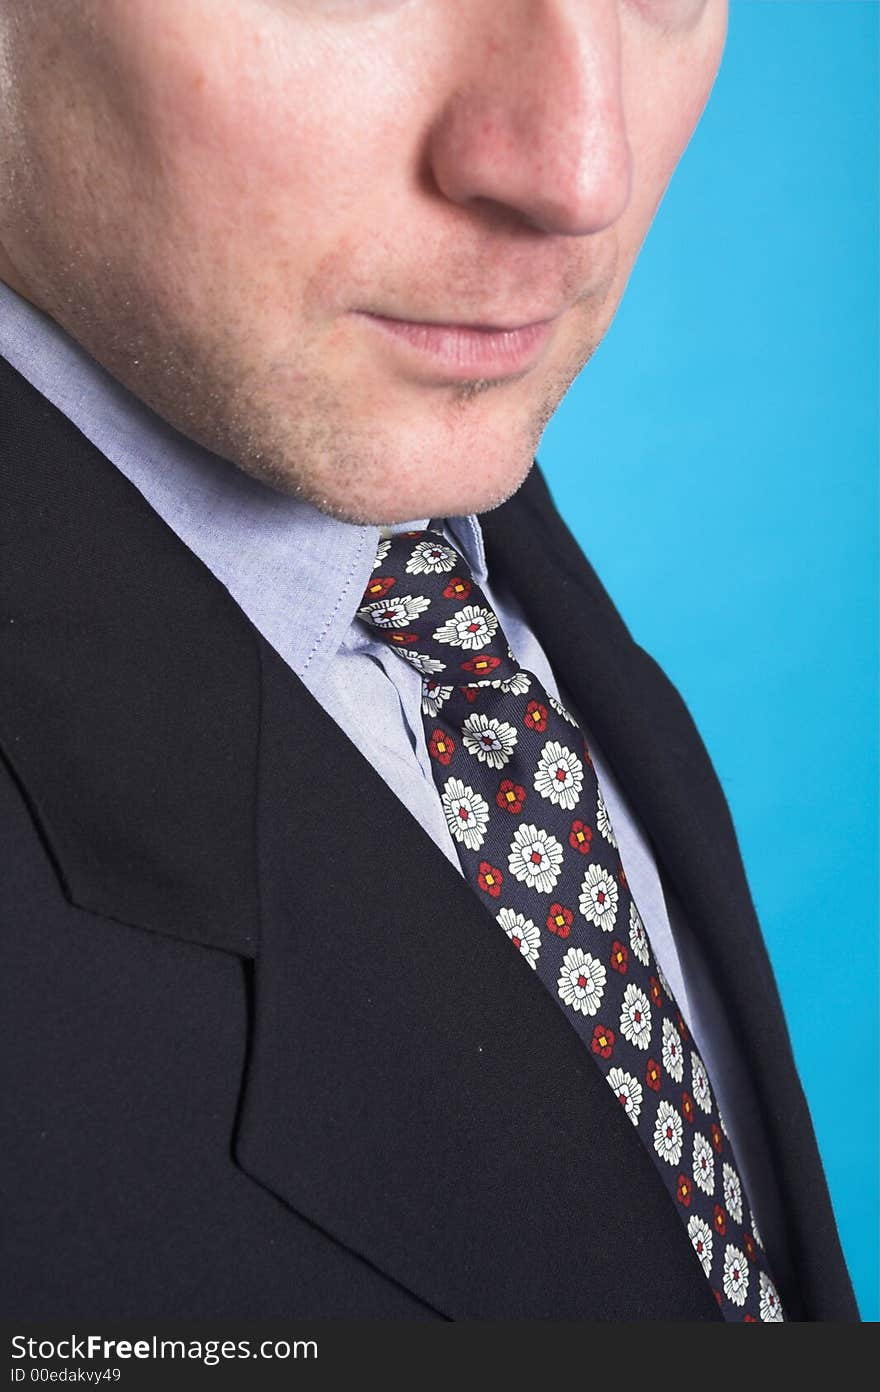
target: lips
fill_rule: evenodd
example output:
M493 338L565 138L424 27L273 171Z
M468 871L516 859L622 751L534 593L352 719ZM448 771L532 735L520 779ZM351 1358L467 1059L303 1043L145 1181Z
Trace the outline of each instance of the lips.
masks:
M552 334L555 320L549 319L510 327L409 320L362 312L359 317L397 346L413 363L420 362L424 368L454 380L465 380L476 377L503 377L524 373L537 360Z

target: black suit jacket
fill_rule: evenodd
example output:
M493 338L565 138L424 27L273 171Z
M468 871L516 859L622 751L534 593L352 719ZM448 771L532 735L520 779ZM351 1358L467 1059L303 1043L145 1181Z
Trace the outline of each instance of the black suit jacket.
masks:
M17 1319L718 1319L718 1309L653 1165L578 1037L444 856L206 569L104 456L0 358L0 458L3 550L0 673L0 923L4 961L4 1308ZM785 1305L795 1318L857 1319L810 1121L725 800L702 742L677 691L631 635L555 510L537 466L514 499L482 518L492 574L510 573L536 631L652 838L659 862L700 934L751 1074L782 1197L783 1225L766 1239Z

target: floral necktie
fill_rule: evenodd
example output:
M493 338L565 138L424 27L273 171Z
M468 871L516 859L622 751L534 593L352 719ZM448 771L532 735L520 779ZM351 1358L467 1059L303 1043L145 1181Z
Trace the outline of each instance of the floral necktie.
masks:
M707 1072L654 954L630 889L584 735L571 715L514 658L500 624L462 557L437 530L398 533L381 542L358 616L422 675L422 709L434 777L465 876L523 960L538 976L580 1036L649 1153L682 1220L696 1256L727 1321L782 1321L784 1316Z

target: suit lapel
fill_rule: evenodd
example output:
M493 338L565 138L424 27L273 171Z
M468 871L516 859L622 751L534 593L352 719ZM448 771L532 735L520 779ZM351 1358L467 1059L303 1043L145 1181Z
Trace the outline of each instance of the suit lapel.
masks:
M222 586L149 507L139 492L65 417L0 358L0 538L4 544L0 627L0 745L26 793L69 900L84 909L153 931L247 955L256 952L257 904L253 829L260 670L254 631Z

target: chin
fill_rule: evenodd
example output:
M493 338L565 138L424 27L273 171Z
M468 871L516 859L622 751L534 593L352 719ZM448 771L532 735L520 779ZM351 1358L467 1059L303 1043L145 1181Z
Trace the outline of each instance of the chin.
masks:
M445 471L440 464L430 475L423 478L415 477L412 470L403 467L397 477L392 469L380 480L362 479L358 487L342 492L300 487L299 492L325 513L351 523L375 525L392 525L406 521L484 513L501 505L520 488L534 461L530 454L516 469L485 471L475 465L468 475L457 477L458 471Z
M497 508L516 492L531 469L539 438L533 430L511 429L511 421L459 420L452 430L431 429L434 421L418 432L406 431L396 440L387 438L380 456L363 460L363 469L348 472L347 489L334 499L337 515L347 515L352 520L388 525L415 519L479 514Z
M303 393L301 386L296 409L291 409L290 398L238 402L236 411L223 421L212 420L208 447L278 491L297 496L331 516L357 524L390 525L417 519L482 513L498 507L518 489L529 472L547 415L545 392L534 392L531 401L501 400L486 393L463 401L410 392L395 401L394 391L371 392L367 402L334 387Z

